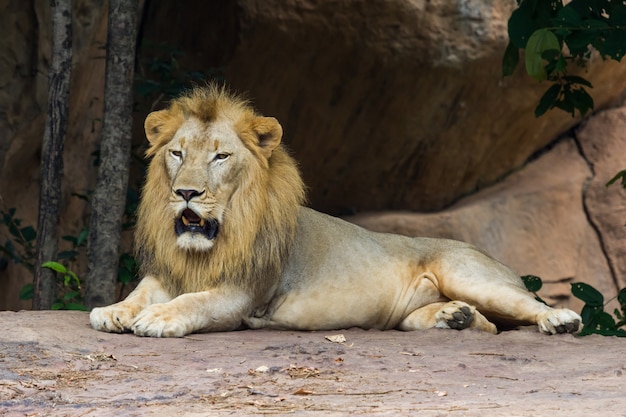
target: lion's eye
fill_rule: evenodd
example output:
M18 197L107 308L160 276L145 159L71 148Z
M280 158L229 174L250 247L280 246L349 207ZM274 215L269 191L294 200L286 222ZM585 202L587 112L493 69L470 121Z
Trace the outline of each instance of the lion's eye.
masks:
M230 155L231 154L225 153L219 153L215 155L214 160L216 160L218 161L227 159Z
M172 150L171 153L174 157L178 158L182 158L182 151L176 150Z

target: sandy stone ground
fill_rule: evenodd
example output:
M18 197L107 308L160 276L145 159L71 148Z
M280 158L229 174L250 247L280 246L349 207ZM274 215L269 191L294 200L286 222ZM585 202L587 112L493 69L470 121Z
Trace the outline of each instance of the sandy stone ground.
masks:
M345 330L332 332L250 331L193 335L180 339L155 339L96 332L89 327L87 313L77 312L0 312L0 416L118 416L314 415L525 416L626 416L626 340L600 336L576 337L569 335L543 336L532 327L493 335L476 331L432 330L420 332Z

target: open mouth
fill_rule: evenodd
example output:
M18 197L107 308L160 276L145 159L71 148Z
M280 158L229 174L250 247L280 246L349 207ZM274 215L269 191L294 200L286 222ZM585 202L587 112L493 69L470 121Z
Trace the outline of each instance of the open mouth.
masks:
M209 240L214 239L218 232L219 226L218 221L214 219L206 220L202 218L191 209L187 208L182 213L180 217L175 220L175 231L178 237L185 232L201 234Z

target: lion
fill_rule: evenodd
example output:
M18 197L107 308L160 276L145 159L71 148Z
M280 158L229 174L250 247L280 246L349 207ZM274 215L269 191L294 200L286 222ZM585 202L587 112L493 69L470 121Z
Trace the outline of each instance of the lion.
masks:
M199 86L172 101L166 109L150 113L144 122L149 147L146 153L150 160L137 217L136 248L143 279L124 301L91 310L90 323L95 330L155 337L181 337L191 333L253 329L331 330L347 328L417 330L433 328L463 329L472 328L496 334L500 325L536 324L543 334L575 333L581 330L581 316L567 309L556 309L537 301L526 289L517 274L476 247L459 241L377 233L303 206L306 190L295 162L281 142L283 130L276 118L260 116L248 101L218 85Z

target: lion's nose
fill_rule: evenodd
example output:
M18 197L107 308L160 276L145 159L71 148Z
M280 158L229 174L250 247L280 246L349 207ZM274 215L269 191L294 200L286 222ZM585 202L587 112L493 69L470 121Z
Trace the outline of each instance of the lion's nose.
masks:
M185 201L189 201L193 198L201 195L205 192L203 190L202 192L192 189L176 189L175 193L183 197Z

